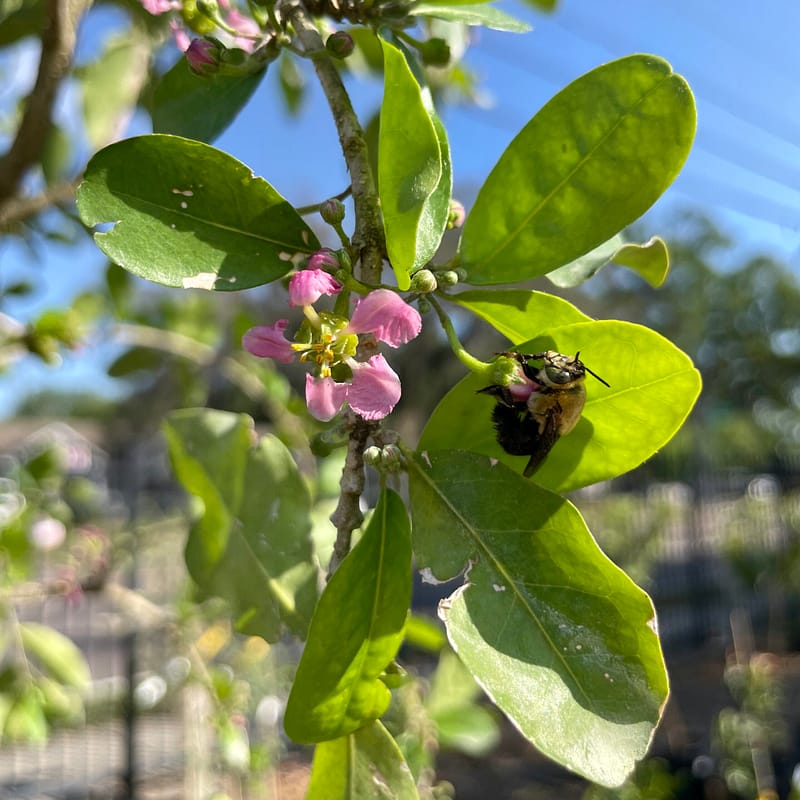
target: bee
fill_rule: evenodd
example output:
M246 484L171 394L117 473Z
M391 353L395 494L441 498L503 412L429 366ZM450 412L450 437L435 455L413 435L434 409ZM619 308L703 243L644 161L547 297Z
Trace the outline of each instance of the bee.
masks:
M573 358L554 351L546 351L535 354L524 354L517 352L507 352L499 355L515 358L519 363L527 382L511 386L493 385L480 389L479 393L492 394L497 400L492 416L498 442L508 454L531 456L522 474L529 478L540 466L559 438L571 432L580 418L586 400L585 377L587 372L605 385L610 385L582 363L577 352ZM542 361L542 367L536 368L529 361Z

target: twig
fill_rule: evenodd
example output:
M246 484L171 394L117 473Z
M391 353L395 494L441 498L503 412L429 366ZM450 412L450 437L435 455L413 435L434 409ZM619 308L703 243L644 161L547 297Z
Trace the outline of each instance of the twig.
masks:
M51 129L53 104L60 83L69 71L75 46L77 25L81 16L91 4L91 0L48 0L47 5L46 23L41 37L42 45L37 79L25 105L25 110L14 140L8 150L0 160L0 204L14 196L25 173L41 156Z
M80 177L71 181L67 181L49 186L39 194L28 197L8 197L5 202L0 202L0 233L9 233L20 223L53 205L60 205L73 201L76 187L80 181Z
M355 213L355 227L353 242L360 255L361 279L366 283L374 285L380 282L385 247L382 220L378 203L376 187L369 160L366 139L341 78L331 58L327 56L321 37L301 0L285 0L282 7L283 14L293 27L307 55L318 54L312 61L335 121L343 154L350 174Z

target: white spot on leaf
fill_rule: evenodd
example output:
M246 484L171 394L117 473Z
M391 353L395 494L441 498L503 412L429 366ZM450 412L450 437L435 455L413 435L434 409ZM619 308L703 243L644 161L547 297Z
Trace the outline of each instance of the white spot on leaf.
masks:
M206 272L204 273L200 273L193 276L188 276L183 278L182 283L183 288L196 288L209 290L213 290L218 278L217 274L212 272Z
M187 197L191 197L195 193L190 189L182 190L177 188L173 188L171 193L181 195Z
M493 587L492 587L495 592L505 592L506 590L506 586L501 584L493 584Z
M432 465L427 451L422 451L424 452L421 452L420 456L429 468L433 466Z
M181 209L185 209L184 210L188 208L188 203L185 201L181 201L180 205Z

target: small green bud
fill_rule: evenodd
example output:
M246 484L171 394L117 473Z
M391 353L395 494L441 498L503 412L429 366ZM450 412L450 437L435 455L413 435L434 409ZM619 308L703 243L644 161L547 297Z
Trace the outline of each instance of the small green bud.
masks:
M411 291L419 293L427 293L435 291L438 286L437 280L435 275L430 269L420 269L411 276L410 287Z
M377 469L380 469L382 460L382 453L381 448L375 445L373 445L364 449L363 457L364 463Z
M437 279L440 285L445 286L453 286L459 282L459 274L454 270L446 270L437 273Z
M341 201L335 198L331 198L320 204L319 211L320 215L325 222L330 225L336 225L342 222L345 217L345 206Z
M424 42L420 50L423 64L430 66L447 66L450 61L451 54L449 45L444 39L438 38L432 38Z
M396 473L402 470L405 465L405 460L401 450L396 444L388 444L382 449L381 465L386 472L392 473Z
M428 313L432 310L432 306L428 299L424 297L420 297L417 302L417 306L420 313L424 315Z
M341 59L347 58L353 51L355 47L354 41L351 35L345 31L337 31L329 36L326 41L325 46L329 53L335 57Z

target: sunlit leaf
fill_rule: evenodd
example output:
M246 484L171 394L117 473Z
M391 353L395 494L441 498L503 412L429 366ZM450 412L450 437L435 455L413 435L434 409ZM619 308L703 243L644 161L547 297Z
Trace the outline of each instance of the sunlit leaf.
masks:
M531 26L494 6L486 4L477 4L434 2L422 2L412 6L409 13L414 16L426 16L451 21L459 22L472 26L480 26L502 31L522 33L530 30Z
M696 401L701 385L700 376L688 356L665 338L645 327L621 321L593 321L554 328L530 341L523 342L515 348L522 352L533 353L549 350L570 354L580 352L582 361L611 385L606 387L590 375L586 379L587 398L582 417L571 433L560 438L531 480L554 491L564 492L620 475L636 467L664 446L680 428ZM461 449L489 455L522 470L528 459L506 454L496 442L491 417L494 398L475 394L486 382L470 375L453 388L441 401L431 416L420 438L420 449Z
M285 199L263 179L255 177L248 167L225 153L203 143L184 138L158 134L124 140L103 149L91 159L77 193L78 209L83 223L90 227L111 223L111 231L94 233L96 243L110 259L134 274L168 286L223 290L245 289L273 281L291 270L294 258L318 249L319 243L309 227Z
M472 311L513 342L518 342L532 338L543 331L554 327L580 322L590 321L590 318L567 301L547 293L528 290L505 289L507 290L473 290L452 295L447 298Z
M276 642L285 626L304 637L316 600L317 570L313 564L310 536L310 498L304 481L285 446L273 436L266 436L255 442L252 420L245 415L204 409L187 409L171 413L164 425L171 460L178 479L189 492L202 500L202 510L195 514L186 548L186 563L191 575L204 596L221 596L229 602L238 630Z
M667 695L668 683L649 597L600 551L577 510L566 499L538 487L486 457L462 452L427 450L410 464L409 477L416 564L444 581L468 569L468 581L439 606L452 646L487 694L537 748L566 767L606 787L618 785L646 753Z
M642 244L626 243L621 235L616 235L580 258L549 273L547 277L557 286L567 288L579 285L593 276L608 263L612 262L631 268L652 285L657 287L662 284L669 270L669 254L665 243L660 237L654 237Z
M387 249L400 290L409 288L409 272L425 264L432 256L443 234L446 216L443 223L434 212L438 207L444 169L440 137L444 137L444 128L436 125L423 96L423 91L411 71L404 55L398 48L382 40L384 56L384 98L381 106L378 160L378 186L384 220ZM449 155L446 159L449 173Z
M693 96L683 77L673 73L669 64L656 56L634 55L606 64L575 80L544 106L510 144L485 182L465 223L461 243L461 259L471 284L490 284L515 282L550 272L601 245L643 214L673 181L685 161L694 136L696 120Z
M297 742L316 742L334 739L355 731L384 713L390 701L390 692L379 678L400 647L411 593L411 549L409 523L403 501L393 492L386 489L361 539L332 576L319 600L287 704L284 721L287 734Z
M18 631L26 656L31 657L45 673L64 685L83 690L87 689L90 681L89 667L81 651L70 639L49 626L32 622L19 623Z
M305 800L365 800L369 798L391 798L395 800L418 800L419 797L413 777L396 742L381 724L376 721L347 736L318 744L315 750L310 783Z

